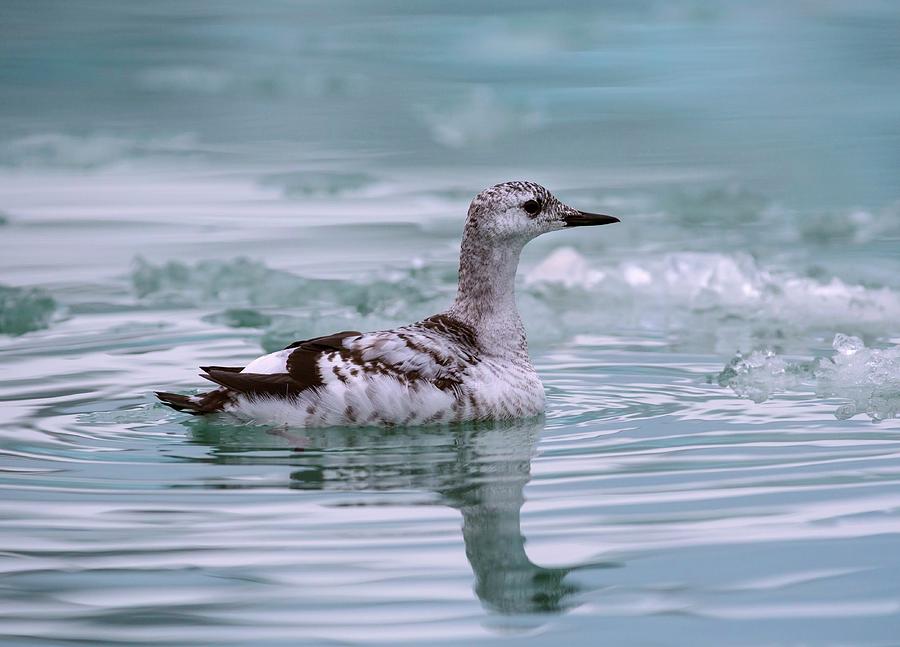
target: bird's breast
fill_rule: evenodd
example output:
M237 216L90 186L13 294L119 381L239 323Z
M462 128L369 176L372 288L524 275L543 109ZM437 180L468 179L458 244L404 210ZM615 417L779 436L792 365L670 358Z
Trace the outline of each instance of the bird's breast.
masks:
M545 402L544 388L536 372L530 364L513 361L493 360L485 360L471 367L467 372L461 398L466 398L466 409L470 419L509 419L526 417L543 413Z

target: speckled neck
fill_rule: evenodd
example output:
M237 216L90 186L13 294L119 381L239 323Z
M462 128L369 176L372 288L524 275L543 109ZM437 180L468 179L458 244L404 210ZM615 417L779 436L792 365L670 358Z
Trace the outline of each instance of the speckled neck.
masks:
M527 241L516 239L498 241L486 240L481 236L476 224L470 220L466 226L461 247L458 290L456 298L448 313L471 326L476 332L481 346L488 352L500 354L524 354L527 358L527 345L524 328L516 305L515 292L515 279L521 251Z

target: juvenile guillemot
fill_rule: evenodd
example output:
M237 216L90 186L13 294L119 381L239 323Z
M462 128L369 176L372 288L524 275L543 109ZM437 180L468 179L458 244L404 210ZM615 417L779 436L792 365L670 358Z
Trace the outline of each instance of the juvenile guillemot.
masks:
M457 295L452 305L444 312L403 327L375 332L344 331L294 343L282 350L258 357L244 367L201 366L203 377L219 385L218 389L194 396L157 392L158 399L172 408L197 415L226 412L248 420L304 426L354 426L407 425L523 418L543 413L545 398L543 386L530 360L525 331L516 306L514 284L520 253L526 243L541 234L565 228L616 223L617 217L583 212L564 205L543 187L533 182L514 181L496 185L477 194L469 208L461 246Z

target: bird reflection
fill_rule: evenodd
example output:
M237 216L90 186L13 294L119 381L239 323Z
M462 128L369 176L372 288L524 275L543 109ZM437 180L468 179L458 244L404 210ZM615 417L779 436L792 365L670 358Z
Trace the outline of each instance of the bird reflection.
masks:
M195 440L213 446L218 461L226 463L273 463L272 457L252 456L249 451L288 445L296 451L290 462L300 468L291 474L291 487L303 490L426 490L436 493L445 504L461 512L465 552L475 577L475 592L485 608L502 614L555 613L573 605L578 586L566 580L575 568L545 568L533 563L526 553L520 522L525 486L530 479L531 461L543 422L542 418L525 422L432 429L326 429L314 430L256 429L201 422L193 428Z

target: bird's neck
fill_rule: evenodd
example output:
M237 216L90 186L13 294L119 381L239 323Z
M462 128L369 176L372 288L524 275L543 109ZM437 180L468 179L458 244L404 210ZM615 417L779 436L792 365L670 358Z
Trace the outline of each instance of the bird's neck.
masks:
M462 241L459 270L459 283L456 299L447 313L473 327L485 349L500 352L527 353L525 333L516 304L515 293L515 278L521 252L525 241L512 241L502 244L493 244L480 239L467 230Z

